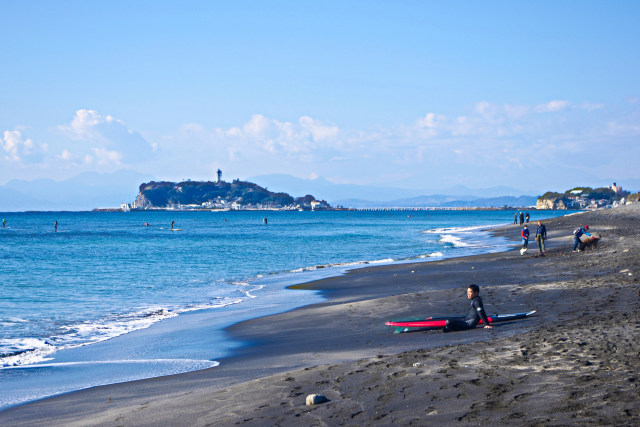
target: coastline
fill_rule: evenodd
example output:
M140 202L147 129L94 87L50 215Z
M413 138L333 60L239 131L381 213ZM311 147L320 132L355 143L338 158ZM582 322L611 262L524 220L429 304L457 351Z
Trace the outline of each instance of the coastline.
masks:
M590 267L601 268L599 258L609 254L620 242L608 242L597 252L581 254L567 254L572 226L583 219L572 216L544 220L550 225L549 256L543 258L530 255L523 257L512 251L433 261L357 268L344 275L302 285L323 292L330 300L284 313L242 322L227 329L227 333L246 344L231 357L220 359L221 365L214 369L88 389L0 411L0 422L15 425L43 422L60 425L123 424L144 425L156 422L196 425L212 422L225 425L250 417L249 423L299 421L336 412L338 424L348 399L352 405L358 392L336 391L338 378L343 385L365 377L371 384L370 390L362 391L362 396L373 394L392 379L385 376L407 357L426 359L425 351L434 352L444 361L448 350L469 348L469 343L490 340L507 348L544 328L551 328L554 321L575 322L575 316L564 312L574 302L556 301L559 295L573 295L571 285L582 276L596 282L600 278L567 270L566 262L574 266L584 258L590 260ZM393 335L383 320L425 313L432 315L460 312L465 283L479 282L488 312L512 312L558 304L555 310L526 321L497 326L491 332L480 330L445 335L435 332ZM596 223L592 229L609 233L614 227L598 224L596 220L631 211L637 220L637 206L601 212L585 213L585 220ZM388 424L390 414L409 416L415 411L387 408L385 417L376 421L369 401L353 418ZM311 393L326 394L332 402L311 409L304 406L304 396ZM452 413L436 407L433 422L452 420ZM496 235L512 237L518 230L515 225L493 230ZM543 263L544 270L535 277L520 274ZM416 370L410 365L402 367L398 380L407 376L407 370ZM637 288L637 277L621 276ZM620 288L617 294L624 296L633 289ZM585 300L593 290L580 288ZM549 286L552 281L568 284L560 287ZM398 404L391 393L383 399ZM623 237L636 230L616 231ZM456 376L465 370L451 367ZM615 273L607 270L601 276ZM562 333L552 329L548 333Z
M189 372L216 365L219 358L227 356L242 343L228 337L223 329L237 322L279 313L326 299L314 291L295 291L287 288L292 284L299 284L342 275L346 271L357 268L431 261L451 257L451 253L497 252L506 247L505 241L496 238L488 239L481 225L467 227L437 228L421 231L431 235L428 239L438 238L453 248L436 252L405 258L329 263L259 276L249 281L254 289L262 289L257 299L252 296L240 304L233 304L211 309L187 310L179 315L154 316L147 328L142 328L87 344L74 345L59 349L51 356L36 353L32 357L45 357L49 360L33 364L19 364L3 369L2 383L13 392L0 398L0 410L53 396L98 386ZM207 340L199 337L203 330L207 335ZM475 235L470 236L472 229Z

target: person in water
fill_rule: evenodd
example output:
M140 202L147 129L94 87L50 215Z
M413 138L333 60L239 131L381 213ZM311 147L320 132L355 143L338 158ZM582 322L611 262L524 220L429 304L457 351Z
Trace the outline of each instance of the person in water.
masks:
M57 220L55 220L54 227L54 232L57 232L58 224Z
M5 228L6 226L6 220L7 219L3 218L2 223L2 227Z
M172 220L171 224L171 228L169 229L173 230L174 226L174 222L176 222Z
M467 287L467 296L470 301L471 299L468 312L464 319L451 319L447 320L446 325L443 329L443 332L447 333L448 332L472 329L476 327L478 323L482 320L485 329L489 329L493 328L490 324L484 309L482 300L479 296L479 286L472 284Z

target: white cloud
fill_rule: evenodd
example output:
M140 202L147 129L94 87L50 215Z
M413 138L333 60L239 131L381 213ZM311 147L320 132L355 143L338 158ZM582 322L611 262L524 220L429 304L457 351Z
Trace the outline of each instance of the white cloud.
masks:
M80 109L82 110L77 110L70 124L66 125L60 125L58 128L68 136L74 139L85 140L97 139L103 137L100 130L100 127L105 124L117 123L122 126L125 124L120 121L115 119L109 115L103 117L94 110Z
M535 109L536 112L555 112L563 110L569 107L570 103L567 101L558 100L554 100L547 103L536 106Z
M25 138L20 129L17 129L12 131L4 131L3 135L0 139L0 146L5 153L4 158L7 161L17 163L23 162L28 163L35 163L41 160L43 152L47 152L48 146L45 144L36 145L31 138Z
M335 126L329 126L325 125L319 121L311 118L307 116L302 116L299 120L300 127L304 130L310 132L314 141L318 141L325 140L337 137L339 133L339 128Z
M219 141L226 141L234 146L228 149L230 159L238 159L240 155L246 158L247 152L260 151L269 154L290 156L298 158L302 162L313 161L313 152L324 147L331 145L339 135L340 131L338 127L324 124L320 121L307 116L300 117L297 122L283 122L268 118L260 114L255 114L242 127L232 127L228 129L216 129L214 138Z
M331 177L334 181L360 183L386 183L391 179L413 179L434 186L440 183L489 185L508 184L510 180L520 181L535 173L537 185L546 186L561 179L558 174L568 174L570 164L574 172L593 173L594 168L575 164L575 158L594 159L598 172L607 171L614 177L618 170L634 171L634 160L640 156L640 103L625 102L613 107L595 103L552 100L538 105L477 103L450 115L428 110L407 123L391 127L379 126L367 129L347 129L304 115L285 122L259 114L252 115L246 122L224 128L209 128L197 123L184 124L176 133L159 139L156 149L139 134L114 117L101 115L94 110L78 110L68 124L57 128L64 140L51 140L49 152L24 135L24 127L4 132L0 138L0 160L6 175L10 175L5 164L23 162L36 151L62 169L106 170L134 164L153 155L155 160L144 165L157 168L145 170L160 177L212 177L219 166L229 179L269 173L288 173L298 176ZM602 147L616 147L606 151Z
M540 105L494 104L487 102L476 103L458 114L450 115L429 112L408 125L400 125L392 128L356 129L342 129L306 115L292 121L280 121L257 113L242 125L210 131L197 124L185 125L180 132L192 145L184 147L203 147L197 156L206 156L208 166L212 159L223 169L244 170L247 176L263 173L290 173L300 176L331 176L343 182L383 182L386 177L395 176L448 177L453 182L468 175L480 180L502 181L510 176L522 178L532 167L547 171L551 177L554 170L565 170L576 156L598 151L608 134L633 134L638 124L631 118L615 122L596 119L608 111L605 107L594 108L588 104L573 104L567 101L551 101ZM191 168L199 161L193 157Z
M98 164L113 164L118 166L121 165L122 154L116 151L112 151L101 148L94 148L93 151L97 160Z
M587 102L585 102L581 104L581 108L588 111L593 111L602 109L605 107L604 104L599 104Z
M75 157L69 150L65 149L61 152L61 154L56 157L60 159L62 160L69 161L70 161Z
M109 115L104 116L93 110L82 109L77 111L69 124L58 126L58 130L64 135L73 140L86 142L86 146L77 148L81 155L88 150L101 153L99 157L100 162L108 161L115 162L118 156L117 164L121 162L131 164L147 160L157 148L157 145L149 143L138 133L128 128L124 122ZM114 153L119 153L117 157Z

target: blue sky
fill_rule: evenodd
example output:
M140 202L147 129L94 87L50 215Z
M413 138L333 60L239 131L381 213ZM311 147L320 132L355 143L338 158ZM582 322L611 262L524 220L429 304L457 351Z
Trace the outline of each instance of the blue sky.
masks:
M380 184L430 188L459 184L475 187L508 185L530 191L563 190L575 185L602 185L640 178L637 165L640 154L640 54L640 3L629 1L500 2L370 1L333 2L255 1L19 2L0 0L0 50L4 59L0 71L0 186L12 179L65 179L84 171L110 172L124 168L166 179L210 179L219 167L228 179L282 172L304 178L323 177L337 183Z

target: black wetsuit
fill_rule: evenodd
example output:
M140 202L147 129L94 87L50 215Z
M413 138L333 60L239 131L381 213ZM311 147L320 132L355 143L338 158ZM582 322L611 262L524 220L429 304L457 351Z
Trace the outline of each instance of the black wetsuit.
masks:
M481 319L485 325L490 325L486 315L481 298L477 296L472 299L469 306L469 310L466 317L463 319L448 319L446 326L443 330L445 332L463 330L471 329L476 327Z

